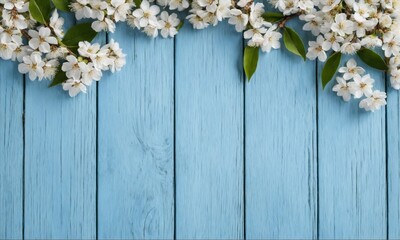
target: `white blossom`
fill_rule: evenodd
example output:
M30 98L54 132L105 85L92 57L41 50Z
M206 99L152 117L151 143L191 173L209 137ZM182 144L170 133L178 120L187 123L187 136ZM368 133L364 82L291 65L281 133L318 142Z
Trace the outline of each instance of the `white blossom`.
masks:
M339 68L339 73L342 73L343 75L343 79L347 81L348 80L352 79L357 76L358 77L365 73L365 70L361 67L357 66L357 65L356 61L352 58L347 63L345 67L343 67Z
M81 92L87 93L86 92L87 88L86 87L81 81L72 79L68 79L65 83L62 84L65 91L68 91L70 96L73 97L74 97Z
M18 68L19 72L24 74L28 73L29 79L33 81L37 78L39 79L37 80L42 80L44 75L44 71L43 67L45 66L45 63L38 52L35 52L30 55L23 57L23 62L19 64Z
M354 30L354 24L352 21L348 20L346 14L342 13L335 16L335 21L332 25L331 27L332 31L340 35L340 36L344 36L347 34L352 34Z
M31 39L29 42L29 46L34 50L38 50L41 52L46 53L50 52L50 44L57 45L58 43L57 39L53 36L51 35L51 31L49 28L45 27L41 27L38 31L33 30L29 30L29 37L30 35Z
M268 53L281 47L282 35L288 21L297 16L301 21L303 30L311 32L313 36L308 43L307 58L325 62L329 55L340 52L345 55L355 55L360 49L367 48L385 56L385 63L389 65L390 82L393 89L400 89L400 0L374 0L366 1L344 0L270 0L264 3L247 0L232 1L228 0L142 0L139 7L133 0L70 0L69 5L77 20L90 19L91 27L98 32L104 31L115 32L118 22L124 22L153 38L160 35L165 38L176 36L183 23L178 18L177 12L188 9L188 21L196 29L202 29L216 25L225 20L238 32L242 32L247 45ZM67 46L61 41L64 37L64 20L55 9L51 15L48 23L43 24L34 20L29 11L29 0L0 0L1 17L0 24L0 58L20 62L18 68L21 73L28 74L31 80L53 79L58 70L64 72L68 79L61 85L72 96L85 92L88 86L102 78L104 71L119 72L126 63L126 57L118 43L111 39L107 45L85 41L75 43L79 46ZM386 93L374 90L374 81L363 68L359 67L355 59L351 59L338 69L339 75L332 90L345 101L349 101L352 95L361 100L359 106L369 111L374 111L386 104ZM273 23L266 21L264 4L269 4L283 15Z
M97 55L97 54L100 50L101 45L97 43L93 44L90 43L86 41L82 42L80 42L79 45L78 51L81 56L86 57L93 59L95 59Z
M308 52L306 56L311 60L315 60L317 57L321 62L325 62L327 58L327 55L324 48L324 39L322 36L318 36L317 41L310 41L309 43L309 47Z
M282 34L276 31L277 26L272 26L274 27L269 28L265 34L264 35L264 40L262 43L261 47L262 51L266 52L270 52L272 48L273 49L277 49L280 48L280 39L282 38Z
M174 37L178 32L177 28L180 23L180 20L178 19L177 14L174 13L170 15L165 11L164 11L160 14L159 27L161 30L161 35L165 38L170 37Z
M400 51L400 35L397 35L393 32L388 32L383 35L383 39L384 45L383 43L382 49L384 50L385 54L386 57L390 57L393 55L399 55Z
M169 9L171 10L175 10L175 9L179 11L182 11L188 8L189 8L189 1L187 0L171 0L169 3Z
M149 24L153 26L157 26L158 22L156 15L160 12L160 8L156 5L150 5L150 4L147 0L143 0L140 5L140 8L137 9L132 12L132 14L135 18L135 21L136 27L141 28L147 27Z
M373 112L380 109L381 107L386 105L386 97L387 97L385 92L383 92L376 90L369 96L361 101L360 102L359 106L367 111L371 111Z
M117 42L116 42L112 39L109 44L104 47L109 47L110 52L109 56L111 60L110 62L110 66L109 67L111 72L120 71L122 68L126 63L126 56L127 55L123 54L122 50Z
M248 23L248 15L243 13L241 10L237 9L231 9L230 12L231 17L229 19L228 23L234 25L237 32L241 32L245 30Z
M397 90L400 90L400 69L395 69L390 72L390 82L392 87Z
M348 101L351 99L351 95L348 84L343 78L339 77L336 78L337 83L333 88L332 90L335 92L337 92L337 96L341 96L342 97L344 101Z
M4 59L5 60L9 60L12 58L13 54L13 52L17 49L18 45L12 42L11 39L7 38L4 36L5 37L0 37L0 58Z
M349 83L348 84L351 94L354 95L354 98L360 98L365 95L366 96L370 96L372 93L373 89L373 85L374 81L370 76L369 74L364 76L360 76L358 75L354 76L354 81Z
M64 37L64 29L63 31L64 19L60 17L59 16L58 11L54 11L50 19L50 26L53 30L55 33L57 37L62 38Z
M46 61L43 67L43 72L44 70L43 77L43 78L50 79L54 79L52 78L56 75L58 66L59 66L59 63L57 59L51 59L51 60Z
M75 56L71 55L68 55L66 58L67 61L62 64L62 71L66 72L66 76L69 78L75 79L76 80L80 79L81 75L81 71L80 66L78 60Z

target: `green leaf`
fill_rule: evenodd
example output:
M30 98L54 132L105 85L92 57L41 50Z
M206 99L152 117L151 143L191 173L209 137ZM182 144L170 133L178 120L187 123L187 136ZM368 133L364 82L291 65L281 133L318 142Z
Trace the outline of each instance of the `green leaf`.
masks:
M341 61L342 53L340 52L334 52L328 59L322 71L322 83L323 89L325 88L328 83L329 83L336 73Z
M52 0L53 3L55 7L59 10L63 11L70 12L69 3L71 1L67 0Z
M42 24L46 24L49 22L51 11L51 5L50 0L30 0L29 5L29 11L33 19Z
M292 29L288 27L285 27L284 29L284 33L283 40L286 48L291 52L301 57L305 60L306 60L306 52L303 41L301 39L299 35Z
M244 51L244 55L243 64L245 73L248 80L249 81L255 72L257 67L259 54L259 48L258 48L247 46Z
M285 17L282 13L274 12L266 12L262 14L262 18L263 17L265 21L269 22L274 23L282 21Z
M49 86L49 88L56 86L66 81L67 79L66 74L65 72L61 70L61 65L58 69L58 70L53 80Z
M372 50L365 48L363 48L357 52L357 54L363 62L372 67L379 70L386 71L388 70L388 67L384 60L383 61L382 57Z
M137 8L140 7L142 0L134 0L135 5Z
M75 25L68 30L63 39L62 42L67 48L76 53L77 51L79 42L83 41L87 41L90 42L96 37L97 33L97 32L92 29L91 24L92 23L83 23Z

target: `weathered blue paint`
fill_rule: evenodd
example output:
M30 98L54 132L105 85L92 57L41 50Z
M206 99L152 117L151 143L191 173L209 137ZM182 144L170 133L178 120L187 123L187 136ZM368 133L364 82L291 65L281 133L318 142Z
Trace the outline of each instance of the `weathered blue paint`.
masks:
M387 155L388 193L388 239L400 239L400 123L400 94L395 90L391 89L388 83L388 96L387 119Z
M204 31L194 32L188 25L176 39L176 113L176 133L176 237L182 239L235 239L244 237L244 194L243 190L244 136L243 75L240 67L242 52L242 41L241 36L234 32L234 29L226 24L221 24L215 28Z
M127 65L122 72L106 75L98 86L93 85L87 94L71 99L59 88L47 90L47 82L26 82L25 92L23 77L17 73L15 64L1 61L0 69L0 239L41 239L46 238L69 239L132 239L206 239L210 238L233 239L246 237L250 239L270 239L285 238L308 239L319 237L323 239L400 238L400 218L399 93L390 89L388 108L373 114L359 110L356 102L344 103L329 90L316 89L317 67L313 62L305 63L283 50L274 51L268 55L261 54L258 71L250 83L245 83L241 66L243 40L229 25L223 24L217 27L195 32L187 25L175 40L151 39L120 24L116 33L108 36L119 41L127 55ZM383 90L383 75L369 69L377 81L376 86Z
M18 239L22 238L23 213L23 130L23 87L24 83L23 78L18 72L17 67L14 63L10 62L0 61L0 239Z
M96 237L96 85L92 87L90 92L79 99L72 99L59 88L48 89L49 81L33 82L27 78L26 82L25 105L25 185L24 200L25 205L24 224L24 235L26 239L48 239L52 238L63 239L90 239ZM70 27L73 23L72 19L67 17L66 22Z
M267 54L261 54L257 72L252 80L246 86L246 229L246 236L250 239L289 239L293 238L302 239L309 239L317 237L317 186L316 109L316 63L311 61L305 62L299 57L295 57L284 48Z
M166 239L173 238L174 232L174 189L173 185L174 173L173 163L174 145L173 111L174 103L174 43L173 39L166 40L158 39L151 40L142 34L133 31L125 25L119 25L116 33L109 36L120 43L125 52L130 53L127 57L127 65L123 71L111 76L107 76L99 86L99 114L98 123L99 130L98 161L99 167L98 178L99 182L98 189L99 196L98 209L99 239L142 239L146 238L157 239Z
M386 127L385 108L372 114L358 108L358 101L353 101L346 103L338 98L335 93L331 91L332 84L328 85L324 92L319 83L318 92L318 159L319 181L319 233L321 238L326 239L338 238L343 239L386 239L387 226L386 195L386 148L385 131ZM375 80L375 89L384 90L384 75L367 68ZM342 64L346 64L343 59Z
M74 239L81 238L95 238L96 222L95 202L96 183L96 92L92 91L80 98L71 99L60 90L47 89L48 82L37 83L27 80L26 88L25 133L25 238L30 239L56 238L61 239L70 238Z

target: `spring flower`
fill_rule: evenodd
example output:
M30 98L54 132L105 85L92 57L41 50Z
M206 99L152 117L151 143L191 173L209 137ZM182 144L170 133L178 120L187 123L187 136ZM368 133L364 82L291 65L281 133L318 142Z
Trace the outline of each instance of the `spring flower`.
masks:
M361 67L359 67L354 59L351 59L347 62L346 67L343 67L339 68L339 73L343 73L343 78L344 80L348 80L352 79L357 76L358 77L363 74L364 74L365 70Z
M335 51L335 52L339 51L341 47L340 45L344 40L344 38L333 33L326 33L324 36L325 40L322 45L322 48L326 50L327 51L331 49Z
M82 42L80 42L79 45L78 51L81 56L86 57L93 59L95 59L100 49L100 44L97 43L93 44L90 43L86 41Z
M340 0L333 0L335 1L329 0L321 0L321 2L323 5L322 12L326 13L330 11L337 6L340 2Z
M324 43L324 39L322 36L318 36L317 41L310 41L309 44L308 52L306 56L311 60L315 60L317 57L321 62L325 62L327 58L327 55L323 47Z
M58 43L57 39L53 36L51 36L51 31L49 28L45 27L41 27L38 31L33 30L29 30L29 34L31 38L29 42L29 46L34 50L40 49L38 51L46 53L50 52L50 44L56 45Z
M62 84L64 90L69 92L70 97L74 97L81 92L87 93L86 92L87 88L86 87L81 81L72 79L68 79L65 83Z
M228 23L234 25L237 32L241 32L245 30L248 23L248 15L243 13L242 12L241 10L237 9L234 9L230 10L230 12L231 17L229 19Z
M189 2L186 0L171 0L169 4L169 9L171 10L175 10L175 9L179 11L182 11L188 8L189 8Z
M161 30L161 35L165 38L170 37L174 37L178 32L177 28L180 23L180 20L176 17L178 16L174 13L170 15L165 11L164 11L160 14L159 27Z
M336 14L335 21L331 27L332 31L340 35L340 36L344 36L347 34L352 34L354 30L354 24L352 21L348 20L346 14L342 13L337 15Z
M41 81L43 79L44 71L43 67L45 66L45 63L38 52L34 52L29 56L24 56L23 58L23 62L19 64L18 68L19 72L24 74L28 73L29 77L29 79L33 81L37 78Z
M354 77L354 81L349 83L348 84L351 94L354 95L354 98L360 98L365 95L365 96L369 96L372 94L373 88L372 90L374 81L370 76L371 75L366 75L362 77L358 75L355 75Z
M71 55L68 55L66 58L67 61L63 63L62 67L62 71L66 72L66 75L68 78L77 79L75 80L80 79L81 73L80 65L79 64L78 60L75 56Z
M277 26L275 26L270 28L269 28L265 34L264 35L264 40L262 43L261 47L262 51L266 52L270 52L272 48L273 49L277 49L280 48L280 39L282 38L282 34L276 31Z
M0 58L7 60L11 59L13 55L13 52L17 49L18 45L17 44L12 42L11 39L7 38L5 36L0 38Z
M109 44L104 47L109 47L109 59L111 60L109 64L109 68L111 72L120 71L122 68L126 63L126 56L127 55L123 54L122 50L117 42L116 42L112 39Z
M391 75L390 78L390 82L392 87L397 90L400 90L400 69L394 69L396 70L392 70L390 74Z
M383 35L383 39L384 45L383 43L382 49L384 50L386 58L387 57L389 57L393 55L399 55L400 51L400 35L396 35L392 32L388 32Z
M58 11L54 11L50 19L50 26L53 30L57 37L62 38L64 37L63 24L64 26L64 19L60 17L59 16Z
M242 32L247 46L258 48L265 53L280 48L283 29L291 18L298 17L303 25L302 30L311 32L313 36L308 43L307 58L326 62L328 54L339 53L353 55L366 48L385 56L391 85L395 89L400 89L400 1L386 0L357 1L353 0L270 0L264 3L247 0L232 1L228 0L142 0L138 7L136 1L128 0L70 0L69 6L77 19L90 19L92 29L97 32L104 31L115 32L118 22L126 22L131 26L153 38L160 35L165 38L177 36L181 23L176 12L188 9L188 21L196 29L202 29L216 25L225 20L238 32ZM64 37L64 20L55 9L45 25L29 13L29 0L0 0L1 17L0 26L0 58L19 62L19 72L29 74L30 79L65 80L57 78L58 73L65 73L68 79L63 82L63 88L72 96L85 92L88 86L102 78L104 71L119 72L126 63L126 57L118 43L111 39L108 44L91 43L87 41L76 42L73 46L67 46L61 41ZM374 90L374 81L363 68L359 67L355 59L350 59L345 65L339 67L339 75L332 90L345 101L349 101L353 94L355 99L360 99L360 107L372 112L386 104L386 93ZM268 7L263 4L268 4L282 15L275 15L276 19L268 20L270 13L264 14Z
M125 0L111 0L110 4L107 7L107 14L113 16L116 22L125 21L129 12L131 8L132 7L130 3Z
M360 102L359 106L367 111L371 111L373 112L380 109L381 107L386 105L387 104L386 99L387 97L385 92L383 92L376 90L369 96L361 101Z
M158 22L156 16L160 11L160 9L157 5L153 5L151 7L149 3L147 0L143 0L140 5L140 8L136 9L132 14L136 19L137 23L136 24L138 28L143 28L149 25L150 24L156 27Z
M343 100L347 102L348 101L351 99L351 95L348 84L343 78L339 77L336 78L337 83L333 88L332 90L335 92L337 92L337 96L341 96L343 99Z

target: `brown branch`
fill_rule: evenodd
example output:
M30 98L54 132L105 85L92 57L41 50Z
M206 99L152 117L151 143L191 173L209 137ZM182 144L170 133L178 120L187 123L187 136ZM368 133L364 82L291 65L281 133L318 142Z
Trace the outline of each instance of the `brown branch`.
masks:
M300 15L301 14L297 13L295 14L294 14L286 16L285 17L278 25L279 28L284 28L287 22L292 19Z
M28 39L26 40L30 40L31 38L27 31L25 30L21 30L22 35L26 38Z
M54 36L55 36L59 43L59 45L66 48L69 54L74 56L76 57L78 56L67 47L62 45L62 43L57 36L54 31L50 26L44 25L48 27L49 27L49 28ZM22 31L21 29L21 33L28 41L32 39L32 37L28 34L27 30L23 29Z

